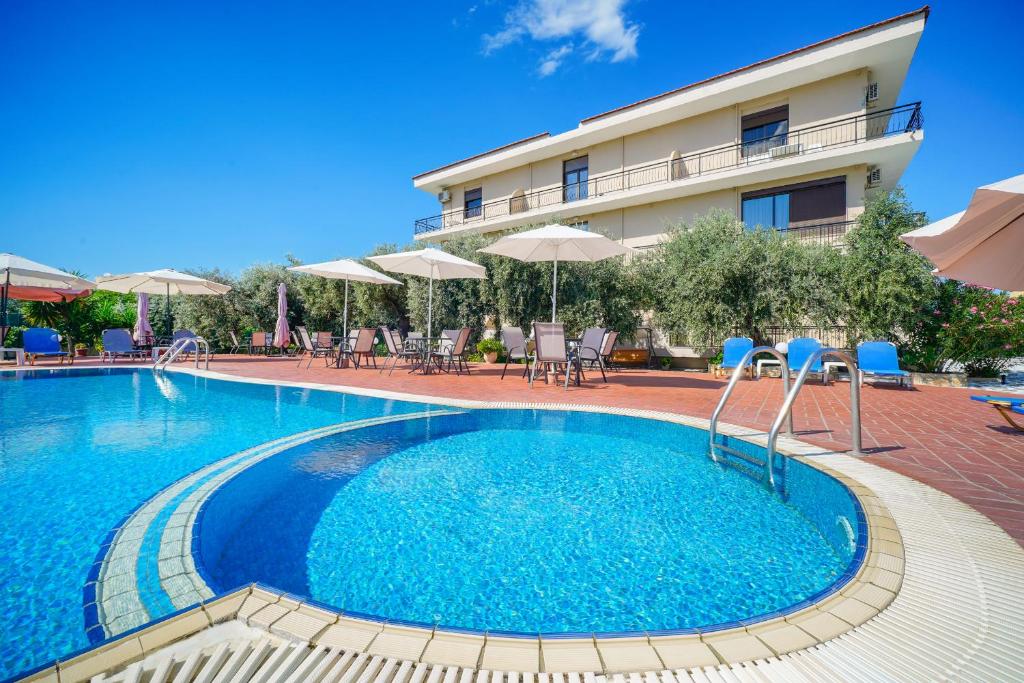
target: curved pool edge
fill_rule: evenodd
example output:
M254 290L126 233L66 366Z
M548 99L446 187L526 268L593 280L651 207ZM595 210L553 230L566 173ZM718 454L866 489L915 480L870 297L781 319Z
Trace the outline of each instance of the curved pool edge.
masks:
M779 437L778 454L796 459L838 480L854 498L867 533L867 547L858 549L854 559L859 561L855 571L807 599L785 609L744 620L704 628L667 631L584 634L526 634L510 632L487 632L385 619L371 615L347 613L302 596L289 595L289 600L333 613L341 620L349 620L356 633L375 628L401 629L402 637L432 640L437 633L459 638L504 639L515 643L544 637L551 648L577 653L594 648L597 640L625 650L647 649L647 662L654 662L650 655L664 648L689 652L710 661L711 652L693 653L693 640L703 642L712 637L720 645L719 656L739 657L770 656L774 651L771 645L798 644L801 648L815 646L853 629L871 619L891 603L903 583L903 541L890 512L869 487L814 458L835 453L788 437ZM574 411L612 414L668 422L708 430L709 420L671 412L561 403L493 402L419 395L324 384L250 378L190 368L172 368L174 372L230 381L306 388L466 409L510 409ZM766 448L768 435L761 431L719 422L718 432ZM200 565L192 578L205 579ZM189 526L189 546L195 536ZM873 578L883 582L885 588L873 582Z

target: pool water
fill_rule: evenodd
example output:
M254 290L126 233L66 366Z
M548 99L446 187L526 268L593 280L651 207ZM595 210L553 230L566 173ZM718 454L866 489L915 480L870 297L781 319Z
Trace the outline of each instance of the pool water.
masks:
M429 410L423 405L303 389L211 380L175 373L156 375L147 370L115 369L82 369L67 371L0 372L0 630L0 679L87 646L83 613L83 585L104 537L127 513L171 483L205 465L266 441L317 427L364 418Z
M714 465L705 455L707 432L680 425L611 415L550 411L483 410L366 428L304 444L255 465L222 486L207 502L197 528L200 571L215 591L255 580L346 610L388 619L477 630L529 633L597 633L705 628L782 611L826 590L851 569L858 516L853 496L837 481L802 463L793 462L786 471L787 501L733 469Z

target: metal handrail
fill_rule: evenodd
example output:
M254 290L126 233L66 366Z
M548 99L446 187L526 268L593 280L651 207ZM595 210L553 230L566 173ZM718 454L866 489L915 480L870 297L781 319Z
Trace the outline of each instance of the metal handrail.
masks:
M712 460L717 463L718 459L715 452L716 446L717 425L718 420L734 388L738 382L745 368L752 360L754 356L760 353L767 353L781 361L784 395L790 395L790 374L787 356L771 346L758 346L748 351L737 365L723 394L711 418L709 432L709 454ZM790 413L788 434L793 434L793 419ZM766 466L769 470L771 466L770 457Z
M160 369L167 366L172 362L183 352L185 348L194 343L196 347L194 362L194 367L199 368L199 357L200 347L203 351L204 361L204 369L208 369L209 365L210 346L207 340L199 336L182 338L176 341L160 356L154 364L154 370Z
M433 232L531 211L545 206L566 205L592 198L654 184L668 183L711 174L735 168L774 161L781 151L780 159L915 131L924 127L920 101L883 110L874 111L793 130L752 141L742 141L636 167L591 176L584 182L564 184L485 202L467 211L465 207L449 210L434 216L414 220L414 234ZM576 190L567 193L567 188Z
M864 455L861 448L860 389L858 378L859 369L853 357L847 352L833 348L823 348L817 350L808 357L801 369L792 388L788 393L780 411L773 424L769 433L767 449L768 467L768 483L774 487L774 478L771 468L775 453L778 436L786 415L790 414L790 433L792 433L792 407L799 392L811 371L811 367L815 361L823 359L827 356L834 356L847 365L851 379L851 408L852 447L850 454L858 456Z

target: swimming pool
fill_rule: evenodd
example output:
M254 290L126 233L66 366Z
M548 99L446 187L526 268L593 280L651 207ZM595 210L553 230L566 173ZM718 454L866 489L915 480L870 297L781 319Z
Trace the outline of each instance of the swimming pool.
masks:
M476 630L528 633L658 631L721 626L778 613L822 596L853 575L865 543L863 515L849 490L813 467L793 461L786 472L786 501L732 468L717 467L704 456L706 432L688 426L605 414L524 410L451 411L419 404L289 387L219 381L186 375L121 369L0 373L0 472L5 494L0 500L0 540L6 550L0 580L16 589L0 594L0 675L11 674L86 645L99 559L109 558L133 510L161 499L167 503L138 540L140 550L132 568L145 615L158 618L189 600L169 592L161 541L176 516L173 506L193 497L199 507L188 560L195 560L195 581L214 593L256 580L349 611L391 620ZM759 448L734 439L740 449Z
M200 574L216 593L254 579L342 610L421 625L528 634L647 632L715 627L779 612L828 589L850 569L856 552L857 509L853 497L838 481L802 463L792 463L786 474L788 502L733 469L717 466L704 456L707 432L682 425L607 414L540 410L480 410L376 426L308 442L250 467L220 487L206 502L195 530Z
M0 372L0 547L3 551L0 582L0 679L88 645L83 614L83 588L101 543L116 524L136 506L176 480L205 465L236 452L285 435L350 420L431 410L429 406L304 389L220 381L173 373L155 375L147 370L118 369Z

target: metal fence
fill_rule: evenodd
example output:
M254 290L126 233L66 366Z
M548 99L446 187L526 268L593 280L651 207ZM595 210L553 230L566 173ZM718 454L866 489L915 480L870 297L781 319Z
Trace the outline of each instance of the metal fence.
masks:
M568 204L646 186L688 179L746 166L751 166L919 130L924 125L920 102L909 104L795 130L754 141L741 142L635 168L590 177L586 182L551 187L484 203L470 210L460 208L415 221L414 233L419 234L469 225L556 205Z
M776 326L769 326L761 330L769 343L773 345L801 337L809 337L819 340L823 346L838 348L845 348L848 344L848 328L844 326L821 327L817 326L798 326L794 327ZM700 340L695 338L685 331L671 331L666 334L670 347L686 347L698 349L716 349L721 347L726 337ZM730 336L746 336L744 332L734 328Z

